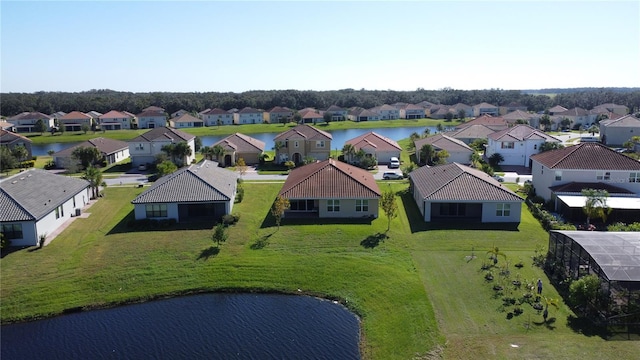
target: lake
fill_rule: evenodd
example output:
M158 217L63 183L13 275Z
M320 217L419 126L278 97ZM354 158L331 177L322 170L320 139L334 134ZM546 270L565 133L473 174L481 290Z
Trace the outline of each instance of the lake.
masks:
M304 296L269 294L202 294L155 301L107 309L76 313L43 320L2 326L0 355L3 360L22 359L214 359L359 359L359 320L344 307L331 301Z
M356 129L332 130L326 131L332 134L332 149L341 149L346 141L353 138L372 131L396 141L408 138L414 132L422 134L427 127L420 127L377 128L367 129ZM46 155L49 150L56 152L79 144L79 141L74 143L60 143L38 144L32 144L32 153L36 156ZM278 133L259 133L248 135L265 143L265 151L273 150L274 144L273 139ZM210 146L227 136L199 136L202 140L203 146ZM435 134L438 130L434 127L428 127L431 134Z

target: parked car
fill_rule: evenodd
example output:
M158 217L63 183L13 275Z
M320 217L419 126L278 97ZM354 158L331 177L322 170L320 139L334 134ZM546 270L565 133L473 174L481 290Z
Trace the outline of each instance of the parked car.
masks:
M402 174L394 171L390 171L388 172L384 172L383 175L383 179L388 180L395 180L402 179L404 178Z
M389 168L399 168L400 166L400 162L398 158L396 157L391 157L390 159Z
M138 170L141 171L146 171L147 169L147 168L146 164L141 164L138 166Z
M499 182L504 182L504 177L497 175L493 175L493 178Z

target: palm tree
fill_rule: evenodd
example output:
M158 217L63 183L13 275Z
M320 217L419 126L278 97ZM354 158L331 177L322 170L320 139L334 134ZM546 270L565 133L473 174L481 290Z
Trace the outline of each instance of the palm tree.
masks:
M183 141L184 142L177 143L172 151L177 160L178 158L181 165L184 165L185 161L185 159L192 155L192 151L190 146L185 142Z
M588 189L582 189L582 195L586 197L585 206L582 208L587 218L586 224L589 225L592 218L600 218L604 222L606 222L606 217L611 213L612 209L606 205L606 199L609 195L606 190Z
M200 152L206 160L212 160L213 158L212 148L208 146L203 146L200 150Z
M355 147L351 144L345 144L342 149L342 152L345 157L349 163L352 163L353 161L353 157L356 153L356 151Z
M545 296L543 296L543 298L545 305L543 313L543 317L545 322L546 323L548 316L548 309L550 305L556 308L558 308L558 299L554 298L548 298Z
M428 165L432 165L433 158L435 154L435 150L431 144L426 144L422 146L422 147L419 151L419 158L420 162Z
M103 173L93 166L90 166L85 169L84 175L83 173L82 178L88 181L92 190L92 198L97 198L99 191L99 186L106 186L103 180Z
M224 148L220 145L215 145L212 149L212 154L216 157L216 161L220 162L220 159L223 155L224 157L225 152Z
M490 256L493 260L495 266L498 262L498 256L500 256L506 259L506 255L498 249L500 248L498 247L494 247L486 253L491 255Z

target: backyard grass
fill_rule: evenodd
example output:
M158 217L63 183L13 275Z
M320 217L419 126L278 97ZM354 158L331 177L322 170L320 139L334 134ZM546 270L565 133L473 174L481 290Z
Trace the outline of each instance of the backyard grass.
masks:
M296 221L284 219L281 227L277 228L268 210L282 184L245 183L245 201L234 206L234 213L240 214L240 222L229 229L229 240L216 252L210 239L212 224L186 224L187 228L160 231L134 232L125 225L133 216L130 201L144 189L125 187L106 188L106 195L87 210L89 217L77 219L49 245L40 250L29 248L6 254L0 261L2 275L1 318L3 323L55 315L74 308L92 308L202 291L267 291L310 294L339 300L362 318L362 357L369 359L399 359L443 357L449 359L482 358L550 358L581 359L596 356L600 359L634 358L640 351L638 342L604 341L600 337L582 335L572 328L568 318L572 312L563 304L549 312L554 321L543 324L541 315L529 307L520 315L509 320L480 271L488 249L498 245L513 265L520 259L525 265L520 271L523 278L543 278L544 295L558 297L541 270L531 265L531 256L537 244L547 244L547 235L525 208L519 230L475 230L467 225L451 229L427 225L420 221L416 206L405 192L407 182L381 183L382 190L398 191L399 212L385 238L387 219L381 210L379 219L371 221ZM473 250L477 258L468 261Z

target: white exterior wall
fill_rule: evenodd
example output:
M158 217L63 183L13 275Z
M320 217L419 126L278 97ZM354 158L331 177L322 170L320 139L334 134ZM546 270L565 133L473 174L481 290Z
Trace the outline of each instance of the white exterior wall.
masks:
M33 246L37 245L38 238L36 229L34 221L17 221L15 222L4 222L1 224L5 225L14 224L18 224L22 225L22 231L23 239L11 239L11 246Z
M355 212L356 203L356 199L340 199L340 212L327 212L327 199L319 199L319 218L352 218L371 217L378 218L379 199L368 199L369 211L365 212Z
M389 163L391 158L392 157L396 157L400 160L400 152L399 150L397 151L385 151L387 152L380 151L375 153L376 158L379 164L380 163Z
M448 159L447 158L447 163L451 163L456 162L462 164L470 164L470 157L472 153L471 151L461 151L459 152L449 152L450 155Z
M263 117L262 113L251 113L239 114L238 112L237 120L236 124L262 124L263 122Z
M152 219L159 220L163 220L172 218L179 222L178 203L167 203L167 217L149 218ZM134 204L134 212L136 220L146 219L146 204Z
M221 125L230 125L234 124L234 118L233 114L228 113L230 114L220 114L204 115L203 118L204 121L206 126L216 126L218 125L217 120L220 119L221 121Z
M164 115L162 116L142 117L138 118L138 127L142 129L150 128L149 127L149 123L153 123L157 129L157 127L162 127L166 126L166 119Z
M502 141L496 141L492 139L488 139L488 143L486 153L487 158L491 156L495 153L499 153L503 156L504 160L500 165L510 165L529 166L529 162L530 156L539 153L539 147L546 141L542 140L529 140L522 142L514 141L514 149L502 148Z
M547 201L551 199L551 191L548 187L564 184L571 182L602 182L628 190L640 195L640 183L634 182L629 182L629 176L632 171L627 170L621 171L610 170L610 180L597 180L597 170L573 170L551 169L544 167L539 163L534 161L532 165L532 184L536 190L536 194L542 197ZM555 180L556 171L562 171L561 180Z
M600 136L601 140L604 134L605 138L605 144L610 146L613 145L618 145L620 146L631 139L634 136L640 136L640 127L612 127L614 126L609 127L600 125Z
M164 146L173 143L169 140L165 141L152 141L151 143L147 142L129 142L129 151L133 167L137 166L141 164L153 163L157 154L163 153L162 148ZM192 153L188 158L187 156L185 165L191 164L192 161L195 157L195 139L191 139L188 143Z
M380 114L380 118L383 120L390 120L399 119L400 117L400 111L396 109L392 110L382 110L378 112Z
M482 223L519 223L521 220L521 214L522 202L484 202L482 206ZM510 216L497 216L496 214L497 204L510 204Z
M121 129L130 129L130 124L132 119L128 118L103 118L99 119L99 125L108 124L113 124L118 123L121 125Z

